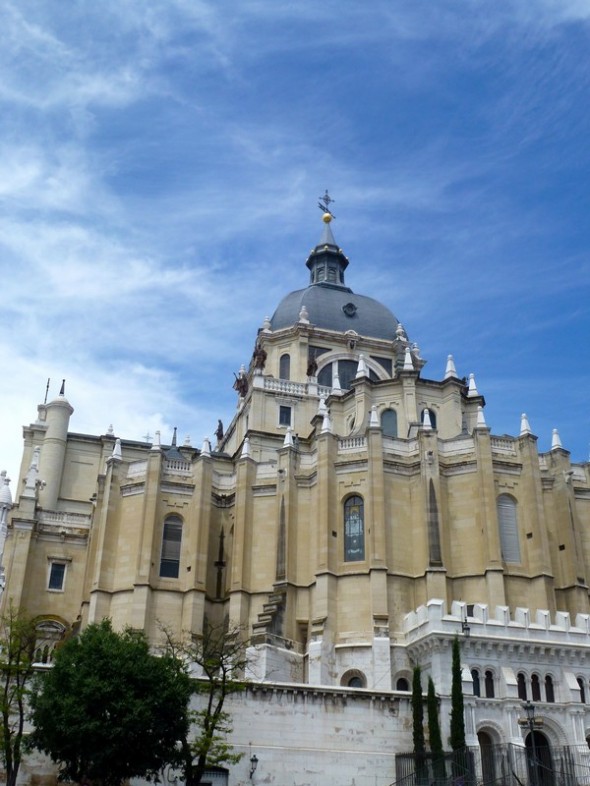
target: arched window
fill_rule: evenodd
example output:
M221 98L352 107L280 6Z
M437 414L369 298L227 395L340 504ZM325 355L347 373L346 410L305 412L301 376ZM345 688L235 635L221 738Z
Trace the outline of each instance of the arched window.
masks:
M364 673L357 669L350 669L342 675L340 683L343 686L354 688L365 688L367 683Z
M179 516L173 515L167 517L164 523L159 576L169 578L178 578L179 572L182 532L182 521Z
M487 698L494 698L495 692L494 687L494 683L493 672L488 669L485 673L485 694Z
M287 352L286 354L281 355L279 363L279 378L285 380L290 380L290 356Z
M507 494L500 494L497 499L497 511L499 526L502 557L503 561L507 563L520 563L521 561L518 531L517 508L516 500L511 496Z
M364 533L364 506L363 499L359 496L352 496L347 499L344 504L344 557L345 561L359 561L364 560L365 556Z
M582 678L577 678L578 685L580 690L580 702L585 704L586 703L585 694L585 689L584 682Z
M472 669L471 674L473 682L473 695L480 698L481 694L480 677L478 669Z
M433 429L437 429L437 419L436 414L432 408L426 408L422 410L420 418L422 424L423 422L424 424L425 412L428 411L430 419L430 423Z
M541 701L541 693L539 676L537 674L533 674L531 680L532 701Z
M383 436L396 438L398 434L397 429L397 414L395 410L391 409L385 409L381 416L381 427Z
M546 675L545 680L545 687L546 701L549 703L554 703L555 701L553 681L551 675Z
M526 679L524 673L520 672L517 676L517 680L518 696L520 700L527 701L527 696Z
M406 691L406 692L410 690L409 685L409 683L407 679L403 677L401 677L397 679L396 684L396 690L401 691Z

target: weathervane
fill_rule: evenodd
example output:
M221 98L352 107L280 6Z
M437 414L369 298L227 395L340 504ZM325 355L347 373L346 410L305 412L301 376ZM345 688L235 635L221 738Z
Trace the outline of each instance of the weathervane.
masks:
M323 197L319 197L319 201L318 206L324 213L330 215L334 219L336 218L329 207L331 203L335 201L330 197L327 188Z

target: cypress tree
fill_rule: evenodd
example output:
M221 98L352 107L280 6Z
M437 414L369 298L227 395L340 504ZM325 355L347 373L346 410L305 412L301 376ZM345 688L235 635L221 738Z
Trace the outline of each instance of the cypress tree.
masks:
M464 700L463 700L459 641L457 637L454 638L452 652L452 682L450 744L453 751L465 748Z
M427 779L425 756L424 717L420 666L415 666L413 673L412 696L413 730L413 740L415 765L417 780L418 784L425 783Z
M471 770L468 752L465 746L464 702L463 697L459 639L455 637L452 650L452 691L451 698L450 743L453 752L452 763L453 777L462 778L471 782Z
M427 710L430 746L433 757L433 767L435 780L444 780L446 776L444 757L441 735L438 711L438 702L433 681L429 676L428 682L427 705Z

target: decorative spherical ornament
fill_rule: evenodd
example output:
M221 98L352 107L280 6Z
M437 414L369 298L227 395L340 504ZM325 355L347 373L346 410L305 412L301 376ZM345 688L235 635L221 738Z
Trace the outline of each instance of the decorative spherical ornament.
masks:
M332 216L330 213L326 212L325 212L322 217L322 220L326 223L330 223L332 220Z

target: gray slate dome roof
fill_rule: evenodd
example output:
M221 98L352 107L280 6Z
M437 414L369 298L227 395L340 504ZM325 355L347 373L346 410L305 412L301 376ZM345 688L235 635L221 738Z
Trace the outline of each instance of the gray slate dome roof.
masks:
M306 263L310 271L310 284L307 288L291 292L280 303L271 320L271 330L278 330L292 326L300 321L300 312L303 306L307 309L309 322L314 326L343 333L351 329L362 336L381 339L394 340L399 322L389 309L371 297L354 294L344 283L344 272L349 263L343 252L335 242L330 226L333 217L330 212L323 215L324 229L319 243L312 251Z
M354 293L346 288L334 287L324 284L314 284L304 289L291 292L280 303L271 319L272 331L292 326L298 322L301 308L306 307L310 323L315 326L339 332L353 330L362 336L390 340L394 340L398 321L391 311L385 306L372 298Z

